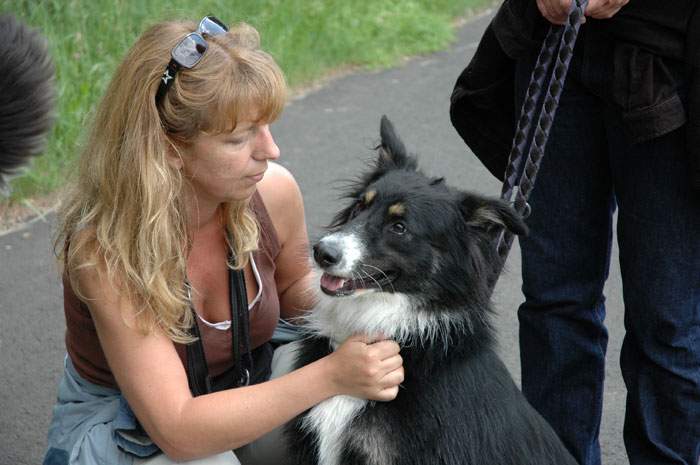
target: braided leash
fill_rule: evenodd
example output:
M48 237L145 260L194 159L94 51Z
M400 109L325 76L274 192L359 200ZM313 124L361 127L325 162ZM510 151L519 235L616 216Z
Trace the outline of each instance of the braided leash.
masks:
M584 11L589 0L573 0L567 24L563 26L551 26L544 41L532 73L521 110L521 115L517 124L501 194L501 199L513 204L515 210L525 218L530 214L530 208L527 202L536 179L569 67ZM513 234L504 229L499 236L497 245L502 267L510 250L514 238ZM528 147L527 158L523 155ZM541 96L546 85L544 98Z

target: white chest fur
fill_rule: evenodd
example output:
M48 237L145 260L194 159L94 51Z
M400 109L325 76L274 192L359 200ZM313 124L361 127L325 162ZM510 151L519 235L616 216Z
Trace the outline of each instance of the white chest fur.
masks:
M344 446L344 434L351 421L363 410L368 400L342 395L328 399L312 408L309 413L304 419L304 427L316 432L318 440L319 465L340 465L340 452Z
M353 334L382 335L399 339L406 333L417 331L413 328L404 328L411 306L407 297L400 294L390 294L370 292L362 296L349 299L323 299L319 305L307 318L307 326L319 335L329 338L334 349L343 341ZM304 420L304 428L316 433L319 465L340 465L341 453L346 444L348 427L367 405L368 400L342 395L328 399L312 408ZM375 451L366 451L370 457L377 456ZM366 444L354 444L365 450Z
M406 295L397 293L383 293L370 291L350 298L322 298L318 306L305 317L307 329L330 340L334 349L353 334L362 334L369 335L370 339L378 335L396 340L400 344L412 337L426 342L446 334L449 326L454 323L445 315L429 313L419 307L415 301ZM347 396L335 396L313 407L304 419L303 427L316 434L319 465L340 465L341 453L348 440L367 455L370 464L387 464L392 453L388 450L381 433L377 431L366 431L353 438L346 436L348 427L367 405L368 400Z

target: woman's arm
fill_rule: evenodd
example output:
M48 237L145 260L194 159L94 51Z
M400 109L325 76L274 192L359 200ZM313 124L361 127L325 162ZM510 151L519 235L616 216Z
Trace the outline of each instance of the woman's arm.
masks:
M135 329L134 316L137 311L106 278L103 265L99 271L94 268L76 271L81 288L86 296L109 365L125 398L150 437L168 456L176 460L188 460L233 449L249 443L323 400L334 395L341 394L386 401L395 398L404 375L398 345L389 341L367 344L359 338L350 339L333 354L282 377L261 384L195 397L191 397L185 371L172 342L159 330L145 336Z
M289 171L275 163L269 163L268 170L263 180L258 184L258 188L276 230L281 249L276 261L276 269L275 278L279 294L282 316L286 318L297 316L315 305L317 284L312 271L309 255L309 243L305 220L303 200L298 184Z

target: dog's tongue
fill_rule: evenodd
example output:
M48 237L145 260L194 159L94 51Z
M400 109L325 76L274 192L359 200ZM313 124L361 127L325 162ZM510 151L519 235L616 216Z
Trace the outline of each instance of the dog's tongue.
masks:
M326 289L330 291L335 291L341 288L345 284L346 280L342 278L330 275L324 272L320 281L321 286Z

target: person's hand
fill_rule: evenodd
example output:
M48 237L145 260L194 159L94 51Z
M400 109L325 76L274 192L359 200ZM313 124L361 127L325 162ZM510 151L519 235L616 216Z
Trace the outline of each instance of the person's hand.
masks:
M329 357L334 363L333 381L339 393L365 399L381 401L391 401L398 395L399 384L404 380L403 360L399 354L400 348L398 344L391 340L384 340L368 344L366 336L353 336L340 345Z
M540 12L543 16L546 19L551 23L561 25L566 24L571 6L573 0L537 0L537 5Z
M589 2L584 15L599 19L608 19L612 17L625 5L630 1L628 0L589 0Z
M554 24L562 25L566 23L571 6L573 0L537 0L537 4L538 8L545 19ZM585 15L598 19L608 19L612 17L625 5L630 1L628 0L589 0L583 20L585 21Z

